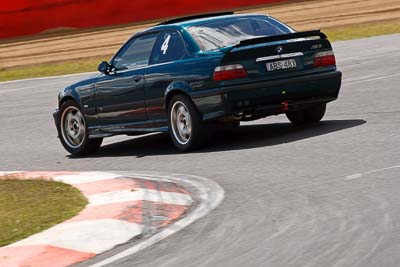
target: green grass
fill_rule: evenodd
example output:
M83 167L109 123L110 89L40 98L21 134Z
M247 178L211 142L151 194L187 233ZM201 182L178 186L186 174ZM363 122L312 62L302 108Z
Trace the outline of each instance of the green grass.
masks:
M109 60L109 57L103 55L103 57L83 59L53 63L40 64L32 66L28 66L5 69L0 71L0 82L2 81L19 80L17 79L31 78L53 76L78 73L85 72L89 72L96 71L99 63L104 60Z
M0 81L5 81L22 79L27 78L43 77L86 72L96 71L98 65L101 61L109 58L109 56L101 56L101 57L54 63L40 64L38 65L6 69L0 71ZM334 28L322 29L328 36L330 41L347 40L389 34L400 33L400 22L382 22L384 23L366 24Z
M337 28L323 29L323 32L327 34L329 38L329 40L334 41L347 40L363 38L381 35L400 33L400 22L382 22L384 23L370 24L364 24Z
M52 226L62 222L72 217L80 212L85 207L87 203L86 199L79 190L69 185L59 182L39 180L26 180L0 179L0 247L17 241L44 230Z

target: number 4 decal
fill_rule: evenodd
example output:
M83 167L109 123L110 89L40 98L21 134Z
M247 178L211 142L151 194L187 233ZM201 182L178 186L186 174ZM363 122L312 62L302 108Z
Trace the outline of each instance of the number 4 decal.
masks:
M163 55L165 55L168 49L168 45L171 37L171 35L168 35L165 40L161 47L161 51L163 52Z

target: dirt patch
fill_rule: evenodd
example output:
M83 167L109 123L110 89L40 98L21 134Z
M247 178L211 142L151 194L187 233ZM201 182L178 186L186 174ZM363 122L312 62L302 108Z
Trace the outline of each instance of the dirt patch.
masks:
M71 32L65 35L58 34L11 41L0 42L0 69L5 69L13 67L26 66L44 63L112 55L132 34L153 24L143 24L141 25L122 26L118 28L98 29L89 31ZM322 29L367 23L375 23L385 21L400 21L400 1L396 0L310 0L306 1L292 1L288 3L242 10L237 13L254 13L269 14L283 21L298 30L317 29Z

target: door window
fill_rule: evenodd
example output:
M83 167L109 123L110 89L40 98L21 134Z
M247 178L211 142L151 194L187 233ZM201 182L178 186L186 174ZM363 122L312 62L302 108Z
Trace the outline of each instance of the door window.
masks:
M186 48L181 36L178 32L173 31L164 32L160 33L156 42L150 62L150 64L156 64L174 61L182 59L186 53Z
M133 39L122 48L114 58L112 63L117 70L132 68L135 68L148 65L150 56L155 42L158 34L147 34Z

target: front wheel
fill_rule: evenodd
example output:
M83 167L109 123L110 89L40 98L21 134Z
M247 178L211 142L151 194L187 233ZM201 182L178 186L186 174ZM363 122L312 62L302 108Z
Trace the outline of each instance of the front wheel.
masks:
M326 110L326 103L323 103L304 110L295 111L289 112L286 113L286 115L290 122L291 122L295 125L298 126L306 124L315 123L319 122L324 117Z
M89 134L88 129L84 115L81 111L79 105L75 101L69 100L62 105L60 109L61 118L58 126L58 130L61 143L66 150L70 153L74 155L85 155L93 153L97 151L100 147L103 139L101 138L89 139Z
M192 150L200 147L205 144L207 133L205 130L205 126L201 120L201 116L193 103L187 96L183 95L175 95L171 100L169 104L168 111L168 123L170 136L174 144L179 150L184 152Z

